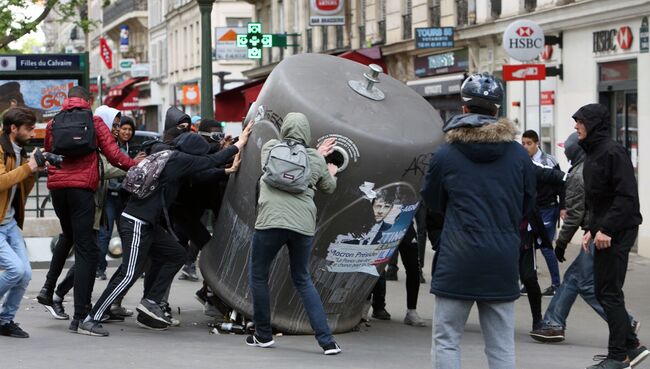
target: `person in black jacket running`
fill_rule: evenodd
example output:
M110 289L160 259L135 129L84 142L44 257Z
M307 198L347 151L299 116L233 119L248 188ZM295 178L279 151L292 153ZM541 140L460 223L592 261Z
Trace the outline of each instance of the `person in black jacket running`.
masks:
M205 140L198 135L190 133L184 133L175 140L175 150L167 162L158 180L160 185L147 197L140 199L135 196L131 196L120 218L119 231L123 247L123 262L109 284L84 321L79 324L78 333L94 336L108 336L109 332L101 326L100 320L115 298L129 288L142 273L147 257L151 257L152 263L161 265L156 270L157 276L146 276L154 281L138 306L138 324L147 328L162 330L167 329L171 322L159 306L174 276L184 264L186 253L171 230L167 215L167 207L173 203L178 194L182 181L190 176L222 165L236 155L246 143L250 134L252 125L248 125L239 137L239 141L226 149L208 155L209 146Z
M599 104L589 104L580 108L573 116L580 146L584 149L586 156L583 169L586 215L586 232L583 238L583 251L589 253L589 244L593 238L595 246L594 257L594 277L596 297L604 308L609 328L608 356L603 360L587 369L626 369L637 364L647 356L648 352L636 338L628 339L631 328L622 290L627 269L629 253L635 242L642 219L639 206L638 189L633 167L629 156L624 147L611 139L610 130L610 115L606 106Z

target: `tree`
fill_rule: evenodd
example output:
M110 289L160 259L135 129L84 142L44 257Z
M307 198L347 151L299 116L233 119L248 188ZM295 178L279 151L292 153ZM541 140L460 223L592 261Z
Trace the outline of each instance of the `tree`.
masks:
M46 18L51 11L55 11L61 15L61 22L72 22L83 30L86 34L95 26L95 22L88 19L87 0L0 0L0 49L4 49L10 43L36 30L38 25ZM42 6L42 11L36 18L31 19L24 15L24 11L32 4L36 4ZM103 0L103 6L110 5L110 0Z

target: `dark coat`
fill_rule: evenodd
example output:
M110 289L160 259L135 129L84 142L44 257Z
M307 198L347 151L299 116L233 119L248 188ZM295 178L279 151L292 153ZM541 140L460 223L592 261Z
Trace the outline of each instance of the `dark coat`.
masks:
M573 133L565 142L564 152L571 165L567 175L566 186L566 216L559 231L556 243L557 247L566 247L571 240L577 230L584 225L585 211L585 202L583 172L585 153L578 143L577 134Z
M590 104L580 108L573 116L574 120L582 120L585 124L587 131L587 137L580 141L580 145L584 150L586 155L583 170L586 212L586 228L594 235L599 231L611 237L622 231L633 228L642 223L642 217L640 212L637 183L630 158L625 148L611 139L609 128L610 124L610 118L608 110L603 104Z
M523 216L533 209L535 204L535 175L532 162L524 148L515 141L516 127L503 118L480 127L468 127L461 125L446 132L447 143L443 145L433 154L421 193L425 205L435 213L445 214L430 291L439 296L457 299L491 301L511 301L519 298L518 267L520 240L519 226ZM451 119L474 119L475 115L462 115Z

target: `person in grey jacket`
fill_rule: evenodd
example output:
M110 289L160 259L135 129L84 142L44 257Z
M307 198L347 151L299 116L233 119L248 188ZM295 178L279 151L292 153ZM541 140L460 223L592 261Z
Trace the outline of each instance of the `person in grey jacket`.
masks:
M342 352L331 333L320 297L313 284L309 269L310 259L315 231L317 210L313 198L317 189L327 194L333 193L336 187L335 175L338 169L334 164L326 164L324 157L333 151L334 140L326 140L318 150L307 147L311 141L310 127L306 116L301 113L288 113L283 121L280 134L282 140L288 139L301 142L306 146L311 174L310 186L303 193L290 193L269 185L263 180L259 181L258 209L252 243L251 258L249 264L249 284L253 301L255 333L245 338L248 346L269 347L274 344L272 333L270 303L268 279L270 266L278 253L286 243L289 252L291 275L292 281L300 296L319 344L326 355L334 355ZM263 169L269 153L273 147L282 141L273 139L263 145L261 155L261 164Z
M593 244L590 244L591 252L587 253L581 248L579 253L565 273L563 281L548 307L544 316L542 328L530 332L530 336L537 341L548 343L564 341L565 337L566 320L578 294L602 318L607 321L604 309L595 297L593 267ZM574 132L567 139L564 144L565 154L571 166L566 179L566 215L556 241L555 252L558 261L565 262L565 251L575 232L585 224L585 200L583 170L585 155L584 150L578 145L578 135ZM635 340L640 324L628 313L632 327L630 340Z

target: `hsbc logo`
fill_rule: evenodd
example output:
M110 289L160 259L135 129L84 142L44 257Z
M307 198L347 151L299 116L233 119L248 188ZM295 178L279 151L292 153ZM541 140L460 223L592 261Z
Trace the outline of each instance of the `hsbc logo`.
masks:
M517 35L521 37L530 37L533 35L534 31L531 27L523 26L521 27L519 27L516 31Z
M628 26L623 26L618 29L614 29L593 32L593 52L596 53L617 51L618 49L623 50L628 50L631 48L633 41L633 34L631 28Z

